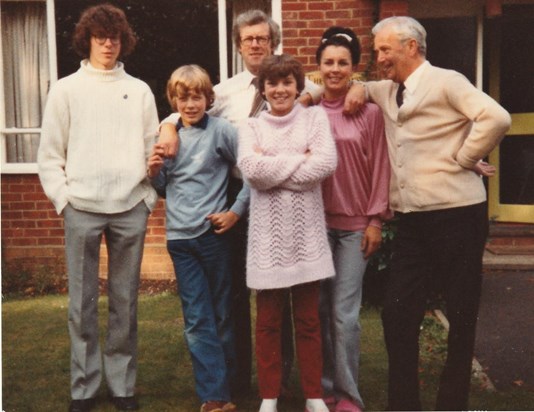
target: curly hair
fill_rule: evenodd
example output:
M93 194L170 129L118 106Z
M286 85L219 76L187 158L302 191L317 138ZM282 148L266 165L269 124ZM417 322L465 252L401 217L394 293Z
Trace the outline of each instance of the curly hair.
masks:
M120 38L121 44L120 57L127 56L132 53L137 42L137 38L129 24L123 11L115 6L108 4L100 4L86 9L82 14L77 24L76 24L72 42L74 50L83 58L88 58L90 54L91 44L91 36L108 37L115 37Z
M273 55L265 58L260 67L259 74L259 81L258 85L260 93L263 95L265 88L265 80L273 81L277 81L291 75L295 77L297 84L297 90L300 95L305 85L305 77L304 70L301 63L294 57L288 54L284 54L280 55Z
M175 70L171 75L167 83L166 95L170 105L174 111L178 111L176 102L176 98L183 95L187 95L190 91L194 91L200 94L204 94L207 100L207 105L206 110L211 107L215 99L215 95L209 75L203 68L194 64L182 66Z

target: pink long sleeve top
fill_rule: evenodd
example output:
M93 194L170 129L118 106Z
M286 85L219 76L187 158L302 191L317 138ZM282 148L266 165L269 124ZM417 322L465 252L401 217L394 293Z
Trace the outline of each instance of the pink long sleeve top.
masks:
M327 113L337 148L338 160L338 165L335 173L324 181L322 186L327 226L332 229L355 231L365 230L369 225L381 228L382 220L390 217L388 198L390 174L390 167L387 150L383 116L378 106L369 102L356 115L343 115L344 97L336 100L322 100L320 104Z

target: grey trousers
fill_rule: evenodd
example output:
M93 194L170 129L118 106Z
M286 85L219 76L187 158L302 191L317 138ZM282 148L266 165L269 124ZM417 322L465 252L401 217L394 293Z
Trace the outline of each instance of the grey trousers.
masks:
M361 327L359 317L362 300L363 279L367 264L361 249L361 243L363 236L363 231L356 232L343 230L329 229L328 236L333 256L336 273L335 277L322 281L319 314L320 312L323 344L323 370L322 383L325 398L333 396L339 401L344 398L357 402L362 410L364 404L358 388Z
M99 343L98 314L99 287L98 282L100 246L102 237L104 233L108 254L108 294L109 300L108 325L103 359L106 379L111 396L133 396L135 387L137 364L137 300L140 272L149 209L141 202L128 212L113 214L103 214L80 211L68 205L64 210L66 252L69 293L68 324L71 343L71 399L86 399L95 397L102 379L102 356Z

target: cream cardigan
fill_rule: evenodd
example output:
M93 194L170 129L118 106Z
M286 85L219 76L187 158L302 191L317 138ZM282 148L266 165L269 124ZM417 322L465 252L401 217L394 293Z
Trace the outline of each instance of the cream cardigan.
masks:
M428 64L424 69L413 95L398 109L395 98L398 85L389 80L366 83L370 99L381 107L384 114L389 153L392 171L390 185L390 208L402 212L437 210L476 204L486 200L486 192L482 179L470 169L480 160L487 156L500 141L510 126L511 121L508 113L490 97L476 88L460 73L435 67Z

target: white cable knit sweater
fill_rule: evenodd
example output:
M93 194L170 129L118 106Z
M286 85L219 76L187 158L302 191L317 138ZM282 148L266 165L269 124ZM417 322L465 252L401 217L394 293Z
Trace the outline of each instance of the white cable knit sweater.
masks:
M305 109L299 104L287 115L279 117L263 112L258 119L248 119L240 125L239 134L238 165L245 179L251 187L250 216L247 259L247 286L253 289L277 289L331 277L335 274L327 236L320 182L335 171L337 159L335 144L330 131L329 121L323 109L316 107Z
M40 180L46 194L53 203L59 215L68 203L76 209L96 213L118 213L130 210L143 199L150 210L155 206L158 197L146 177L146 161L154 144L158 125L158 120L154 97L147 84L127 74L121 62L112 70L100 70L93 67L84 59L78 71L58 81L50 91L43 119L41 139L38 154L38 167Z

